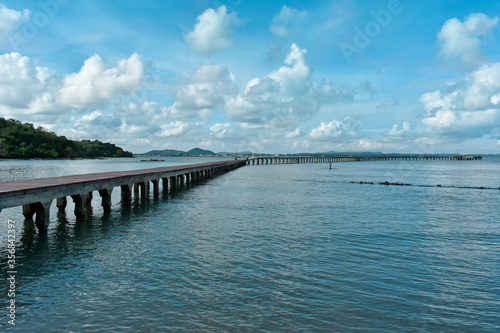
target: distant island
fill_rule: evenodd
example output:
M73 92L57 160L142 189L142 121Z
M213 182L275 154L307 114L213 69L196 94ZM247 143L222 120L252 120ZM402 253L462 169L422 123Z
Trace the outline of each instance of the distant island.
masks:
M84 140L80 141L70 140L63 136L60 136L41 127L35 128L33 124L27 123L22 123L18 120L10 119L5 119L0 117L0 158L16 159L27 158L90 158L113 157L133 157L132 153L124 150L111 143L106 143L96 140Z
M135 156L141 157L145 157L174 156L223 156L246 155L253 155L254 153L248 151L236 153L232 152L214 152L210 150L207 150L196 147L188 151L177 150L173 149L157 150L152 150L148 152L140 154L135 154Z

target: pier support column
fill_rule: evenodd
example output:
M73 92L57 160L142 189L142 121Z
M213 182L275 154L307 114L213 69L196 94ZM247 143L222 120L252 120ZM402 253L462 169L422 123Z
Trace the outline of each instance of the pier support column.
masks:
M35 223L40 233L46 233L50 222L50 207L52 203L52 200L48 201L40 202L24 205L23 206L23 214L26 219L33 219L33 217L36 213Z
M86 205L91 205L91 203L93 199L93 192L89 192L86 200Z
M145 181L147 182L141 182L134 184L137 186L137 190L138 192L140 188L140 196L142 200L146 199L149 192L149 181ZM138 194L139 193L135 194L138 195Z
M152 185L153 183L153 194L156 198L159 194L159 180L157 179L153 179L154 180L151 180Z
M114 188L107 188L109 189L104 189L98 190L102 200L101 199L101 204L103 208L106 212L110 211L112 203L111 196L113 189Z
M32 219L36 212L35 224L40 233L46 233L50 222L50 207L52 203L52 200L49 201L39 202L26 205L23 205L23 214L26 219Z
M122 202L126 204L130 204L132 201L132 189L133 185L129 184L131 185L122 185L121 188L121 196Z
M22 206L22 213L26 219L32 219L35 213L36 213L35 204L27 204Z
M87 206L89 202L88 200L89 198L89 193L85 194L81 194L73 195L71 196L73 200L75 205L74 214L78 217L82 217L86 216L87 212Z
M36 215L35 224L37 228L40 233L45 233L47 232L50 221L50 207L52 203L52 200L49 201L36 203Z
M170 176L170 188L172 189L176 189L177 187L177 178L176 176L172 176L171 178Z
M162 178L162 185L163 191L167 191L169 186L169 181L168 177L166 178Z
M61 197L56 199L56 205L59 211L64 211L67 205L67 198L65 197Z

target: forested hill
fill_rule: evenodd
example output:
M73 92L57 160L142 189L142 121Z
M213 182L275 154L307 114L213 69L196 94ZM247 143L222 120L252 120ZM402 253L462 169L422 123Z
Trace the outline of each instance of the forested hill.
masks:
M22 123L17 120L0 118L0 158L85 158L108 157L131 157L133 153L125 151L121 148L111 143L104 143L97 140L92 141L88 140L76 141L70 140L63 136L59 136L40 127L35 128L33 124L27 123Z

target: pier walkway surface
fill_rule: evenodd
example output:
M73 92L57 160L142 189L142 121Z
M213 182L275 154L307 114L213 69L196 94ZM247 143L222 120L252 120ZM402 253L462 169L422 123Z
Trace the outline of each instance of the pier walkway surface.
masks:
M36 214L35 224L40 232L46 232L49 224L50 208L55 199L59 210L65 210L67 203L67 197L71 197L75 204L75 215L81 217L86 215L86 208L90 203L93 197L92 192L97 190L102 199L101 204L106 212L111 206L111 193L115 187L121 187L121 198L123 203L128 204L132 203L132 190L136 197L146 198L149 194L151 183L156 196L159 192L160 179L164 190L175 188L226 172L230 171L245 165L247 160L228 160L230 161L215 162L177 166L125 171L84 174L56 177L7 182L0 182L0 210L12 207L23 206L23 215L30 220Z

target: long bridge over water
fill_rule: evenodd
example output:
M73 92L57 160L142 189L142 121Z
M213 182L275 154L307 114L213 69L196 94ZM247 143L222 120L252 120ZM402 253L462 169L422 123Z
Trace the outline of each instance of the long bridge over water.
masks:
M364 161L406 161L452 160L481 160L483 156L442 155L407 155L385 156L308 156L281 156L265 156L251 157L247 159L247 165L281 164L317 163L355 162Z
M164 190L179 188L188 183L195 183L203 179L224 173L246 165L283 164L310 163L327 163L369 161L408 160L445 160L468 159L481 159L481 157L461 158L454 156L439 156L435 155L423 156L416 156L346 157L284 156L263 156L216 162L136 170L85 174L7 182L0 182L0 210L11 207L22 206L24 218L31 219L35 216L35 223L40 233L46 232L49 226L50 209L55 199L58 210L65 210L69 196L74 202L74 214L78 217L86 216L86 211L92 200L94 191L98 192L101 197L101 205L105 211L109 211L111 207L111 195L115 187L120 187L122 204L132 204L132 191L136 198L146 199L149 195L152 184L154 196L158 196L161 184Z

